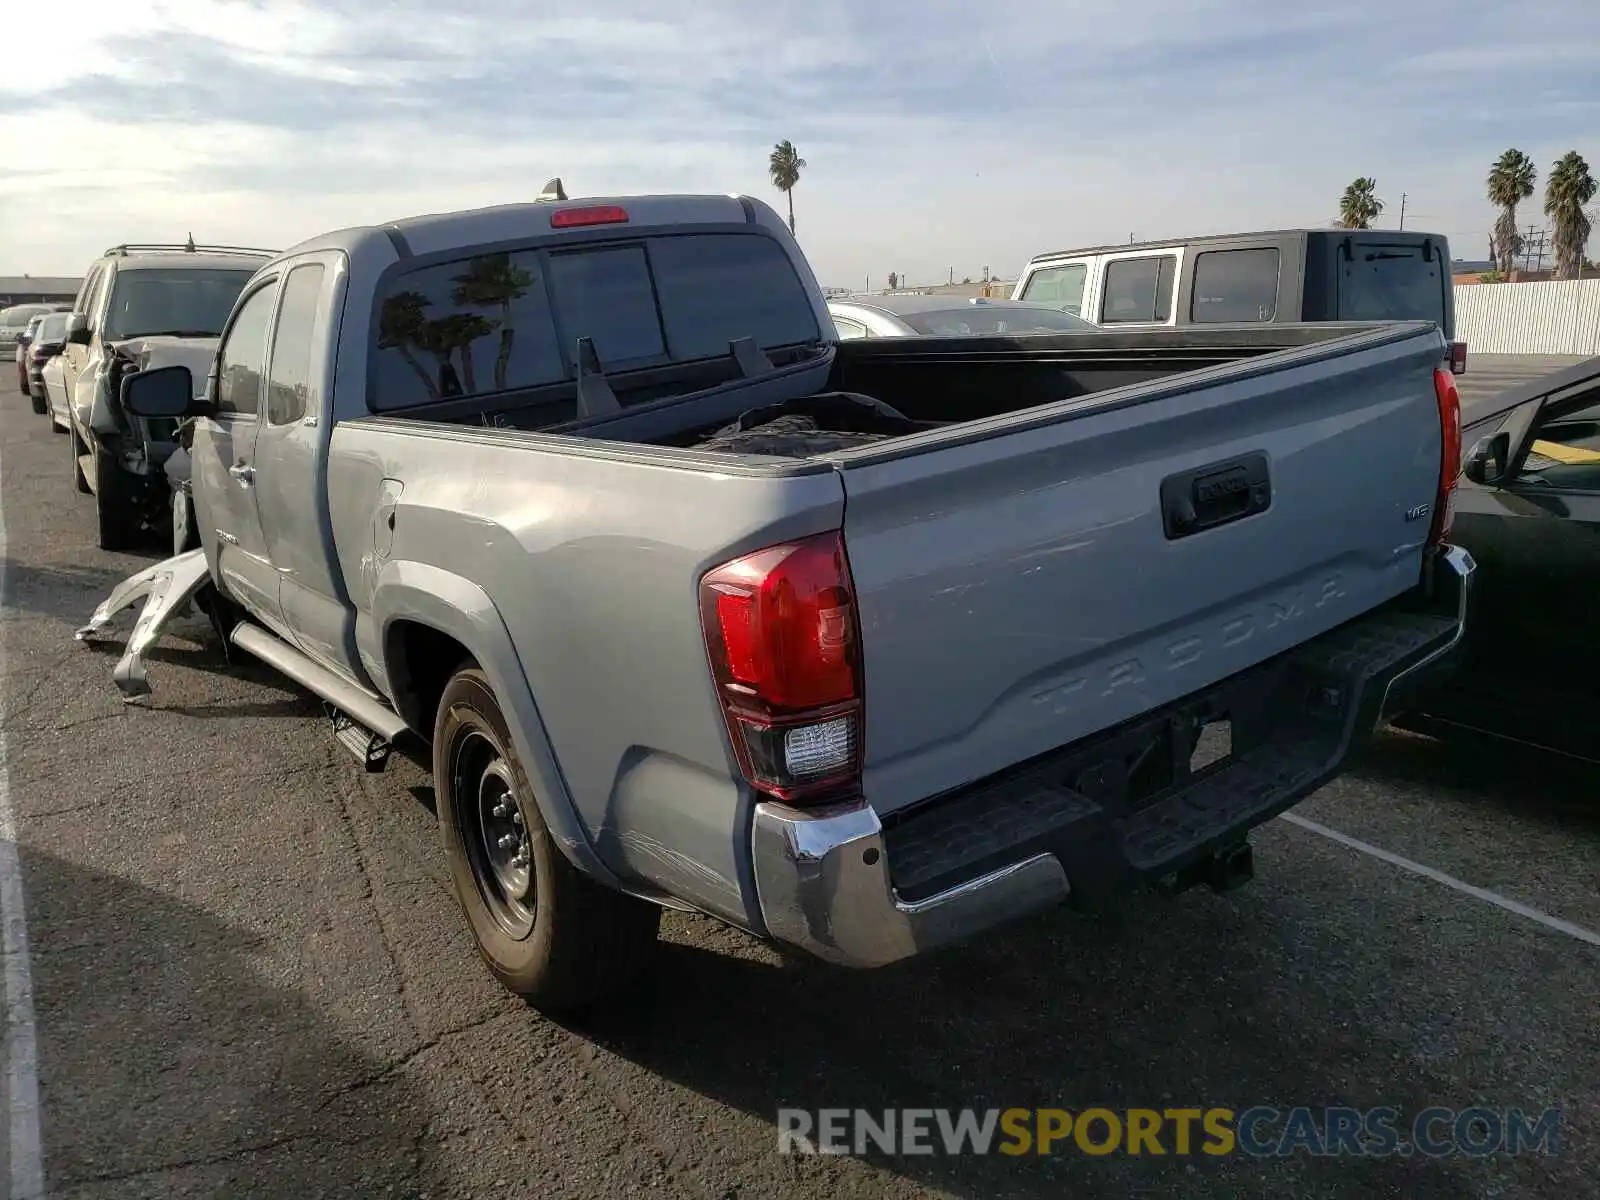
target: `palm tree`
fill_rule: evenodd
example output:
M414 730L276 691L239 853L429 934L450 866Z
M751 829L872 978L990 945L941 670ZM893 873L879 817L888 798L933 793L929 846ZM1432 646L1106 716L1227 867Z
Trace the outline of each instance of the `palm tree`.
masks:
M795 231L795 224L792 191L799 181L802 170L807 166L806 161L800 157L793 144L787 139L776 144L769 157L769 173L775 187L787 195L789 210L789 225L792 236Z
M1371 228L1371 222L1383 213L1384 203L1375 196L1376 183L1374 179L1367 177L1358 177L1344 190L1339 207L1339 227L1364 230Z
M455 288L451 297L455 304L483 308L499 307L501 316L498 323L500 330L499 347L495 363L494 378L496 390L505 390L514 337L510 307L513 301L522 298L533 284L532 274L512 261L508 251L472 258L465 273L454 277ZM468 390L475 390L469 379Z
M1492 241L1492 256L1501 272L1508 273L1513 269L1515 258L1524 248L1524 240L1518 231L1516 210L1519 203L1533 194L1537 170L1531 159L1520 150L1513 148L1505 151L1494 163L1487 177L1487 198L1501 210L1494 226Z
M378 344L379 349L395 349L423 382L431 400L441 399L439 389L425 367L414 355L412 347L421 343L424 328L427 323L425 311L430 303L423 294L415 291L402 291L387 297L380 308Z
M1552 247L1555 257L1555 279L1575 278L1579 273L1592 225L1585 207L1600 189L1585 160L1574 150L1568 152L1555 162L1547 180L1543 210L1552 222Z

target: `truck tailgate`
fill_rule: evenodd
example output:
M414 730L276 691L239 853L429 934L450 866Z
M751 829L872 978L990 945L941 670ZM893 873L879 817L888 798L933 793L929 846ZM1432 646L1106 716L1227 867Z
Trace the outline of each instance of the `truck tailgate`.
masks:
M1432 374L1442 355L1441 337L1429 326L1370 334L1097 396L1047 413L1023 428L979 428L966 440L913 439L905 453L843 456L845 534L862 625L866 717L864 794L881 814L947 791L1186 696L1324 632L1413 587L1419 579L1439 473L1441 434Z

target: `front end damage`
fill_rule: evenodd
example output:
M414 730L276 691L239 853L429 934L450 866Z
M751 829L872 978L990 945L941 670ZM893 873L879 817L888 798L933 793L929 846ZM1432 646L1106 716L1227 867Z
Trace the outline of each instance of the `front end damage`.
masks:
M104 386L95 389L93 408L84 422L103 436L123 439L124 444L122 456L124 469L139 475L154 475L178 446L181 422L174 419L147 419L134 416L122 410L119 399L122 380L137 372L175 365L187 366L195 380L197 399L204 396L207 376L219 342L217 338L186 338L158 336L133 338L112 344Z
M143 600L144 604L112 676L125 701L132 701L151 695L142 657L175 617L187 615L195 604L205 611L227 647L227 638L218 620L218 606L207 602L205 594L211 581L204 551L197 548L152 565L121 582L95 610L87 624L75 632L76 639L83 642L108 640L111 625L118 614Z

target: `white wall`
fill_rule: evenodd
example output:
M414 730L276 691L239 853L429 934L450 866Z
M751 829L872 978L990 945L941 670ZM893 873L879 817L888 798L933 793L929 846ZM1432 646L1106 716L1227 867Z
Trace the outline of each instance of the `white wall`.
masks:
M1468 344L1469 354L1484 353L1574 355L1586 357L1600 355L1600 278L1563 281L1457 285L1454 289L1456 313L1456 337Z

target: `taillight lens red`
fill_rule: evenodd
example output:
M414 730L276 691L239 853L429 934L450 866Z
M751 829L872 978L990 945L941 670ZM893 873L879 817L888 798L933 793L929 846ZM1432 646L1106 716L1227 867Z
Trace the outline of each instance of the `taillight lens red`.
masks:
M837 531L763 549L712 569L700 581L701 620L709 659L730 737L742 772L753 787L785 802L814 801L859 788L862 734L862 702L860 639L852 580L841 534Z
M1467 366L1467 344L1463 341L1450 342L1450 353L1451 371L1455 374L1465 373Z
M1434 369L1434 380L1442 442L1439 481L1428 545L1432 547L1440 544L1449 533L1452 521L1455 491L1462 466L1460 398L1452 373L1440 367Z
M569 228L604 224L627 223L630 216L622 206L608 205L599 205L556 210L551 216L551 224L553 228Z

